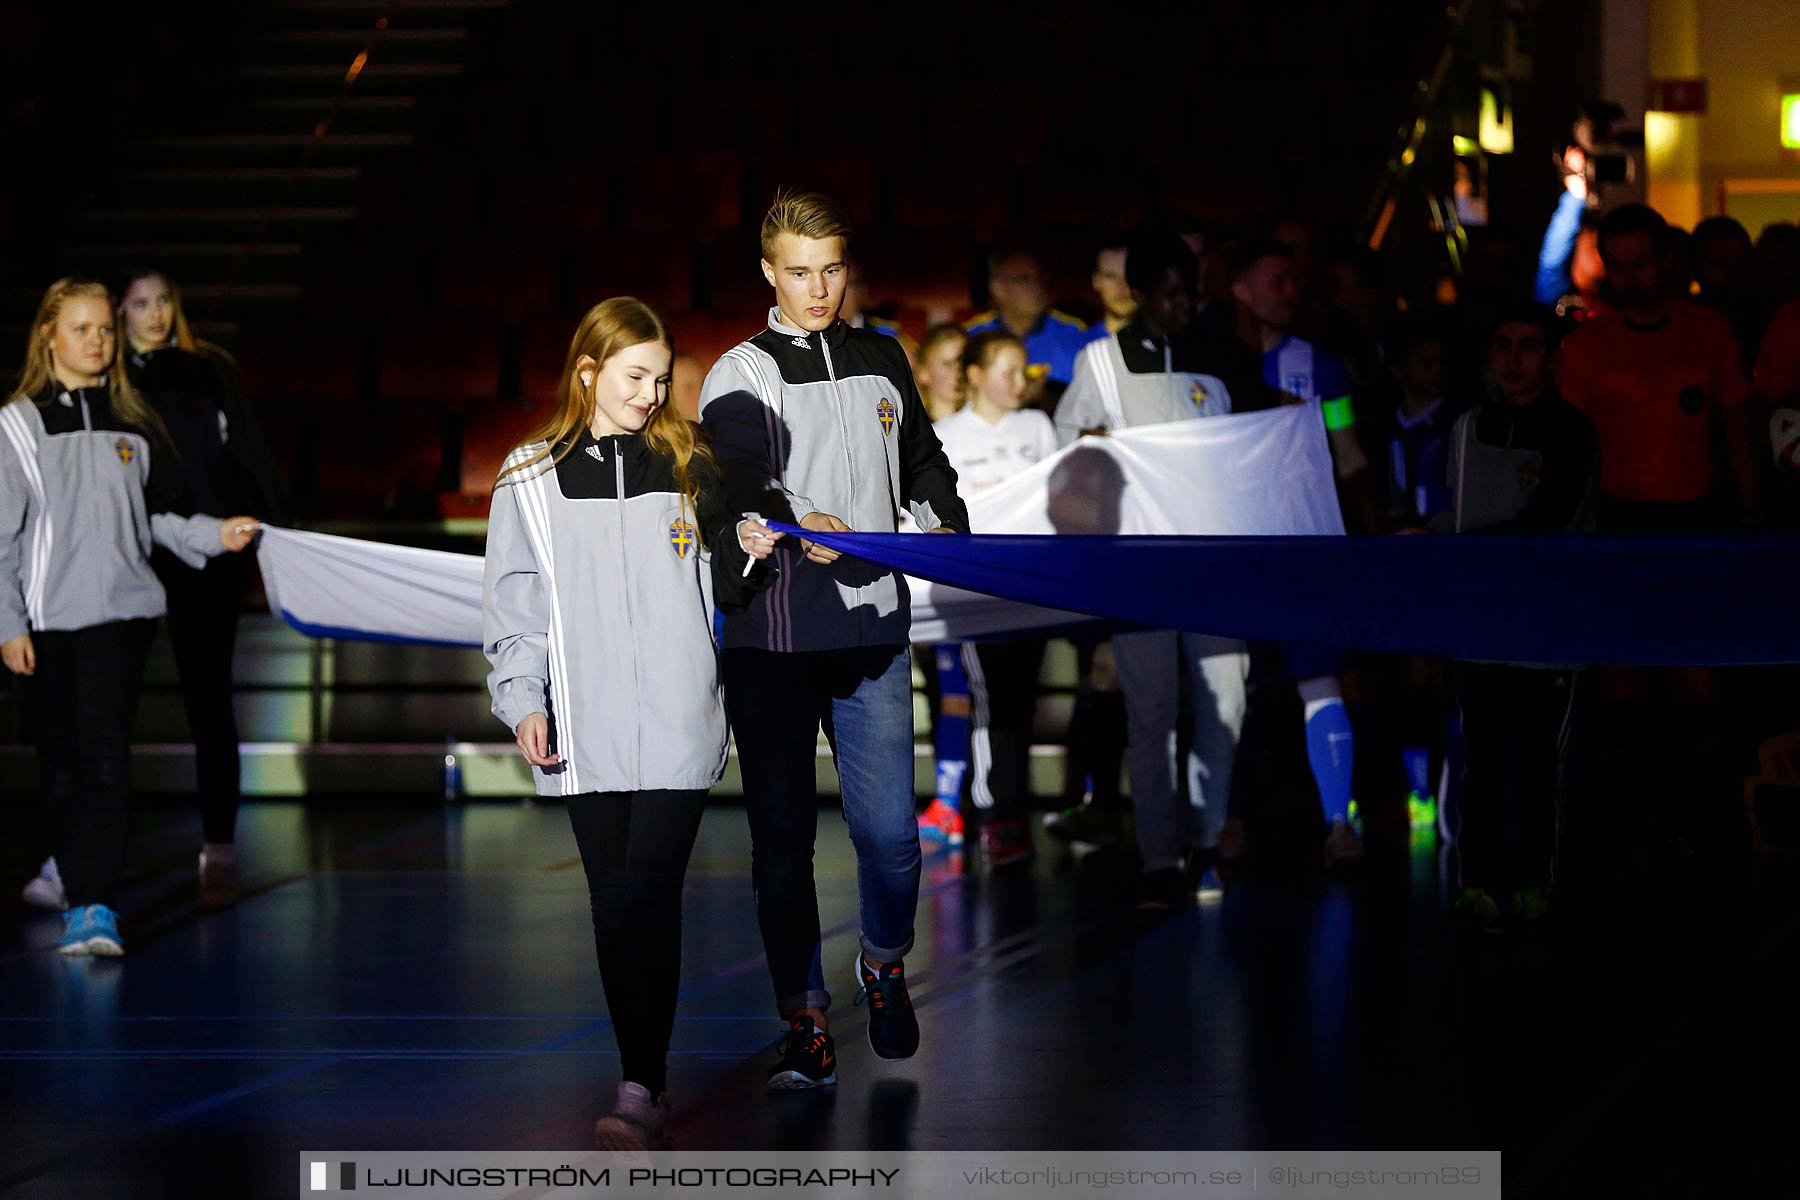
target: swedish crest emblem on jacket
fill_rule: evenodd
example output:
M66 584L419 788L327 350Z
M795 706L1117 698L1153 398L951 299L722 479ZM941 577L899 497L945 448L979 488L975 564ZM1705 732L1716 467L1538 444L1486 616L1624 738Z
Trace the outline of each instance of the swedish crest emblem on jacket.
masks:
M696 531L694 526L685 520L679 518L669 526L669 540L678 557L685 560L690 550L696 543Z

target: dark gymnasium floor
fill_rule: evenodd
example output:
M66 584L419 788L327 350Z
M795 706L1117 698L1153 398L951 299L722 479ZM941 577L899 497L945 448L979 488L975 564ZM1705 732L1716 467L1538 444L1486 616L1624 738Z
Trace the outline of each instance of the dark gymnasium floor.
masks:
M1796 1028L1788 967L1797 948L1792 864L1760 864L1755 887L1717 887L1695 874L1645 878L1537 942L1460 943L1442 931L1436 848L1381 838L1356 873L1250 871L1232 880L1222 901L1155 923L1133 914L1124 862L1103 852L1077 862L1048 844L1028 874L982 881L945 853L928 857L911 975L925 1042L905 1064L874 1060L846 977L855 939L853 861L835 809L821 809L818 870L841 1059L836 1090L770 1096L760 1084L777 1033L751 903L743 811L725 804L708 813L687 886L683 993L671 1058L677 1146L690 1149L821 1148L1504 1149L1508 1194L1720 1194L1720 1183L1787 1143ZM15 893L31 869L9 837L0 941L0 1192L21 1198L287 1195L299 1149L583 1149L616 1081L616 1057L593 956L583 877L561 808L519 803L358 810L263 801L243 811L246 896L233 911L197 911L191 882L198 823L185 809L150 806L138 817L124 911L129 958L67 960L56 954L57 918L24 910Z

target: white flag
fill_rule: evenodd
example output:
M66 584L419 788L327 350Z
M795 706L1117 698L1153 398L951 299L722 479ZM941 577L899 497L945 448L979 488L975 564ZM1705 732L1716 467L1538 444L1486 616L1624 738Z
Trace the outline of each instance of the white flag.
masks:
M1031 535L1330 535L1344 532L1320 410L1316 404L1125 430L1104 438L1085 438L1004 483L968 500L974 532ZM323 636L480 646L483 565L480 557L267 527L258 553L272 609L304 634ZM1018 633L1082 622L1085 615L1044 609L910 578L913 641L922 643Z

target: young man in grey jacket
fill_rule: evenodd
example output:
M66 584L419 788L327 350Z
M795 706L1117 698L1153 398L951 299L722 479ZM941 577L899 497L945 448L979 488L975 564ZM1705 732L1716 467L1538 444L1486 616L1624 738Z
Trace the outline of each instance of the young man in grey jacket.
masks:
M822 725L835 751L845 819L857 854L862 931L854 978L869 1003L871 1046L885 1060L914 1054L920 1036L903 976L902 960L911 947L921 862L914 806L909 602L903 576L804 540L779 554L781 575L743 614L726 617L722 660L726 703L736 738L753 843L753 874L759 919L780 1015L790 1024L782 1060L769 1074L771 1089L810 1088L836 1082L812 860L816 828L816 743ZM823 532L895 532L905 512L927 532L967 532L967 513L898 341L841 322L849 225L835 201L816 194L778 195L762 226L762 271L777 293L765 330L727 352L711 370L701 392L701 417L723 462L732 506Z

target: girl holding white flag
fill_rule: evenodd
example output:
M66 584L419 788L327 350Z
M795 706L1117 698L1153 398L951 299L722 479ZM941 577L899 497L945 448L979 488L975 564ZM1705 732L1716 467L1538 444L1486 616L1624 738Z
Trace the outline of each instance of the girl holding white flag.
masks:
M727 511L715 461L697 429L669 405L673 340L658 315L637 299L614 297L587 312L567 353L556 414L538 434L508 457L496 484L489 524L483 595L484 641L494 713L512 729L541 795L564 796L588 879L597 953L624 1074L613 1112L597 1121L594 1138L602 1150L641 1150L664 1146L668 1112L665 1066L679 984L681 887L708 793L724 771L728 737L714 638L714 603L741 608L774 572L762 564L782 535Z
M191 567L250 546L260 525L254 518L193 515L165 424L126 378L110 295L98 282L68 277L49 287L33 320L17 393L0 407L0 662L27 681L28 707L41 770L45 819L56 854L27 889L27 898L47 907L67 906L58 950L65 955L122 956L124 947L113 905L124 863L130 812L129 762L131 730L155 619L166 614L166 595L150 564L151 547L162 546Z

